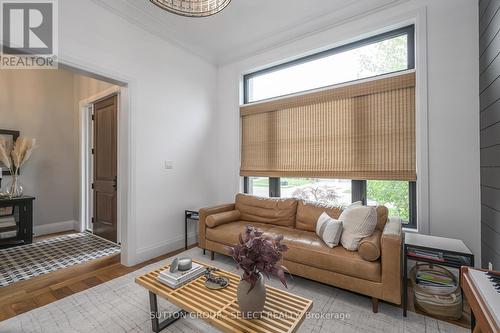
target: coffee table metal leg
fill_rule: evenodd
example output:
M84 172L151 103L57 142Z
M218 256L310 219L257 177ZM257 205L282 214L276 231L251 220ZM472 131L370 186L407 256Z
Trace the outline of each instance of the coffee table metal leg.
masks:
M150 305L151 314L152 328L153 332L157 333L169 326L187 313L183 309L172 313L170 317L161 322L159 321L160 313L158 312L157 295L150 291L149 293Z

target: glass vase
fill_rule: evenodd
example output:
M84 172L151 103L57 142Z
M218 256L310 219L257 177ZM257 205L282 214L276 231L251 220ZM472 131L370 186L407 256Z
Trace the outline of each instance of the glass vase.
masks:
M11 177L10 182L7 182L7 186L6 186L4 191L1 192L3 192L10 198L15 198L19 197L23 195L23 188L20 183L19 180L19 175L14 173Z

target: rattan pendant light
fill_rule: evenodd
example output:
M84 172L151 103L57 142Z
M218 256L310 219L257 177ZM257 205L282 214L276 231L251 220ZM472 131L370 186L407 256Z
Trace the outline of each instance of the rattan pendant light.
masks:
M194 17L205 17L213 15L221 11L229 4L231 0L149 0L154 4L159 7L172 13L183 16Z

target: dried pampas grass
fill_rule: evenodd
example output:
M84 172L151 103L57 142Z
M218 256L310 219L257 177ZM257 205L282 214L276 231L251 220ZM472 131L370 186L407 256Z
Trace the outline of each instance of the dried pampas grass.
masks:
M36 139L24 137L19 137L16 141L11 154L13 163L16 168L16 172L29 158L31 156L32 152L35 147Z

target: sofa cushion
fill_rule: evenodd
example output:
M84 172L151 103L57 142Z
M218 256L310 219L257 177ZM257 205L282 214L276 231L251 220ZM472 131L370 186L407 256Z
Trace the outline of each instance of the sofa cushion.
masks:
M358 252L348 251L340 246L329 248L315 233L306 231L281 227L273 227L264 232L270 235L274 236L282 234L284 237L284 242L290 249L282 254L286 260L342 274L349 276L377 282L381 282L381 269L380 260L370 262L363 259Z
M238 243L239 235L244 232L247 225L251 225L260 229L265 232L274 226L268 224L258 223L253 223L246 221L238 221L219 225L213 228L206 228L206 239L212 241L220 243L226 245L230 246L234 245Z
M380 256L381 252L381 236L382 232L378 230L375 230L372 235L365 238L361 240L358 250L360 256L365 260L369 261L373 261L377 260Z
M297 208L297 199L265 198L242 194L236 195L235 205L236 209L240 211L240 219L245 221L292 227L295 225L295 220Z
M341 207L319 203L310 202L302 200L299 200L297 206L297 214L296 219L295 228L302 230L314 232L316 229L316 224L320 215L325 211L332 219L338 219L338 218L342 211Z
M240 217L240 212L237 210L230 210L232 211L223 212L211 215L206 218L205 224L210 228L216 227L216 226L227 223L231 222L238 221Z
M366 237L372 235L377 223L377 213L375 207L367 206L355 206L346 208L342 213L339 218L343 223L343 230L341 238L341 243L344 248L350 251L357 251L361 240Z
M328 247L332 248L338 245L339 243L342 231L342 221L337 220L332 218L325 212L319 216L316 226L316 233L325 243Z

